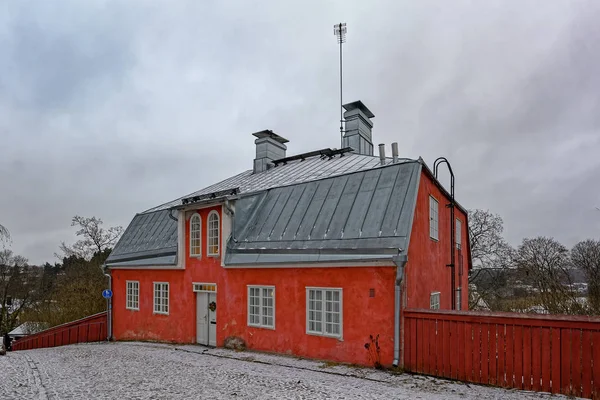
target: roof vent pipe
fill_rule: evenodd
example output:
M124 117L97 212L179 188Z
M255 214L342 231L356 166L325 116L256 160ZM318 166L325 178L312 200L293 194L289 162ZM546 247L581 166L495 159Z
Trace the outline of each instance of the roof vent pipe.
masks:
M398 143L396 142L394 142L391 144L392 150L393 163L397 163L398 161Z
M379 153L380 161L381 165L385 165L386 158L385 155L385 144L381 143L383 144L379 144Z

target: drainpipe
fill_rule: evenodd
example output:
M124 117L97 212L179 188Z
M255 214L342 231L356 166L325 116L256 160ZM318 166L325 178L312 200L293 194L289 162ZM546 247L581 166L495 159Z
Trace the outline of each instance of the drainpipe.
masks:
M234 242L236 242L235 231L235 224L233 219L235 214L235 213L231 205L229 198L226 198L224 204L225 207L232 219L231 226L231 237Z
M108 299L107 300L107 341L111 341L112 337L112 297ZM111 275L106 273L106 264L102 264L101 269L103 270L103 274L107 277L108 277L108 283L109 281L108 288L110 290L112 290L112 277Z
M407 255L400 255L393 258L393 261L397 267L395 285L394 330L394 355L393 366L396 367L399 365L400 359L400 325L401 303L401 288L404 272L404 268L407 262Z

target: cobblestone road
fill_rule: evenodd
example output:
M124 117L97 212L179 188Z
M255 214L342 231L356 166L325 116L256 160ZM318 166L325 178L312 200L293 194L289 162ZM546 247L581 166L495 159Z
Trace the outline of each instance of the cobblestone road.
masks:
M319 362L247 352L233 352L222 349L208 349L197 346L176 346L142 343L99 343L15 352L0 358L0 367L3 375L0 381L0 399L34 399L38 400L79 399L334 399L513 399L567 398L544 394L510 391L405 374L397 376L375 370L326 365Z

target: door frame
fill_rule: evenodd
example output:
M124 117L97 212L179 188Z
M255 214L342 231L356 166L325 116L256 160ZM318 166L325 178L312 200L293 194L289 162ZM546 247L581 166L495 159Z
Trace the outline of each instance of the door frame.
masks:
M196 334L196 343L198 343L198 303L199 299L198 294L199 293L207 294L208 299L210 299L210 294L215 294L215 300L216 302L217 290L217 283L197 282L192 283L193 292L196 293L196 301L195 308L196 322L195 326ZM211 338L210 331L210 320L207 326L208 331L207 334L207 342L210 347L211 341L216 343L216 332L217 330L215 326L215 338ZM209 303L207 300L207 306ZM215 314L218 312L215 310Z

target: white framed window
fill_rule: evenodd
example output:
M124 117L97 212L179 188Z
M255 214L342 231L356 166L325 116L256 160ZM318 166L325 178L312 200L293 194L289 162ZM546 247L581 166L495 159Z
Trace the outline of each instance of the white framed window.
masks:
M338 288L321 288L307 287L306 290L307 307L306 305L307 317L307 333L310 334L334 337L341 338L343 329L342 308L343 301L342 296L342 289Z
M191 216L190 222L190 256L197 257L201 256L201 218L199 214L196 213Z
M462 293L461 287L458 287L456 290L456 310L459 310L459 312L462 308L461 295L461 291Z
M461 249L462 241L462 224L461 220L457 219L456 220L456 233L455 231L456 237L455 241L456 243L456 247L457 249Z
M207 248L207 254L210 256L219 256L219 245L220 237L219 239L220 227L220 220L219 215L217 211L213 210L210 213L208 217L208 225L207 229L208 233Z
M440 308L440 292L432 292L430 295L430 309L435 310L441 309Z
M266 328L275 329L275 286L252 286L248 285L248 326L261 327Z
M154 313L159 314L169 314L169 282L154 282Z
M429 200L429 206L430 212L429 210L430 230L430 238L437 240L439 240L438 233L439 232L438 227L438 215L439 217L438 208L438 201L430 195Z
M126 309L133 310L139 310L139 281L126 281Z

